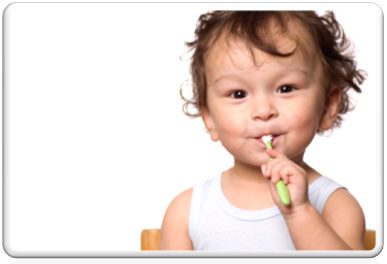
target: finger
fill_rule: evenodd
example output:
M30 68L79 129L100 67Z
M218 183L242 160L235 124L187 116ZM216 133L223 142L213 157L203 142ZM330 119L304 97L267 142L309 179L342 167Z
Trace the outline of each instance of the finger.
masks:
M277 205L280 204L280 200L275 184L271 182L269 182L270 189L273 199Z
M262 166L261 164L261 171L263 176L267 178L271 177L270 176L270 174L268 172L268 166L267 164L263 164Z
M290 179L297 171L294 167L289 164L285 165L287 166L282 167L279 173L281 178L284 182L285 184L289 184L290 180Z
M273 162L270 168L270 172L271 180L273 183L277 183L280 179L288 180L288 176L286 175L289 165L289 161L284 159L277 159L277 160Z
M268 177L272 177L274 172L279 165L284 162L284 159L282 158L275 158L277 159L273 159L266 163L262 166L264 175Z
M276 183L281 179L286 183L284 184L288 184L291 182L291 178L292 176L297 174L301 174L296 164L286 159L282 159L280 158L273 166L271 172L272 179L271 177L272 182Z
M283 154L274 149L266 149L267 154L272 158L274 159L277 158L282 157L286 157Z
M271 173L271 171L274 165L282 160L278 159L270 159L269 161L261 165L261 170L262 174L266 177L270 177Z

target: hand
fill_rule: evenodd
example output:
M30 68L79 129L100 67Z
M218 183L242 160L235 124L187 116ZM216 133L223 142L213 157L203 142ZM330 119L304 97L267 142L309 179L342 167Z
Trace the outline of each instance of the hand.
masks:
M273 198L275 202L280 209L283 214L290 214L294 212L298 209L309 203L308 194L308 179L306 171L301 167L289 159L284 155L280 153L273 149L267 149L268 156L274 158L267 163L261 166L262 174L270 181L271 191ZM275 185L281 178L287 186L290 194L291 204L288 206L283 205L278 195Z

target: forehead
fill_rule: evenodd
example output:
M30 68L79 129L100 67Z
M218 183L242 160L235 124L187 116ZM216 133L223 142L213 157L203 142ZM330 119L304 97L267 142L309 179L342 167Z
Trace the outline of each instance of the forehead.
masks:
M266 63L277 63L282 67L291 67L308 68L310 71L310 65L318 66L319 58L319 53L310 34L300 22L294 19L286 21L287 31L284 32L277 23L271 22L268 26L268 31L262 37L269 43L273 43L275 48L282 54L291 53L291 55L283 57L272 55L256 48L252 43L245 39L232 35L228 31L224 31L212 44L205 57L205 68L208 80L210 81L220 75L227 74L228 70L240 69L241 71L258 68Z

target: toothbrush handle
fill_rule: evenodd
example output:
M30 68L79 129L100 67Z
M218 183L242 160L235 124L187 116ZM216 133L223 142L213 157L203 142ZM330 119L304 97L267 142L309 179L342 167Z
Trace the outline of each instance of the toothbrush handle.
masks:
M283 180L279 180L276 184L276 188L281 201L284 205L288 206L290 203L290 195L287 187ZM269 141L264 144L266 144L266 148L271 149L272 149L272 145L271 141ZM270 160L272 159L270 156Z
M276 188L281 201L284 205L288 206L290 203L290 195L288 189L286 185L283 181L284 180L279 180L276 184Z

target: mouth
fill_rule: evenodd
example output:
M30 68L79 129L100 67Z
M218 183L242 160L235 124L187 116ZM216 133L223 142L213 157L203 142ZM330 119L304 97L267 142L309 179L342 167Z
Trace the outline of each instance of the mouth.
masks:
M259 145L263 147L264 148L266 148L266 146L263 140L262 139L263 136L270 135L268 134L264 134L259 136L254 138L254 139L258 141ZM272 140L271 140L273 147L275 147L277 140L277 138L281 135L277 134L269 134L272 136Z

